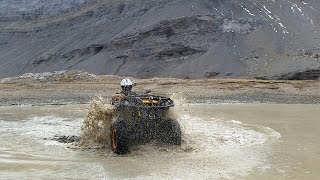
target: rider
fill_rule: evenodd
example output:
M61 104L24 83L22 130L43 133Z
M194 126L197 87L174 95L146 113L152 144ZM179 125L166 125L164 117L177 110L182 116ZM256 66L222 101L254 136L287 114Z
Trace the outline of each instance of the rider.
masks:
M133 85L134 85L130 79L123 79L120 84L121 86L122 91L119 93L126 95L130 95L134 94L132 91L132 89Z

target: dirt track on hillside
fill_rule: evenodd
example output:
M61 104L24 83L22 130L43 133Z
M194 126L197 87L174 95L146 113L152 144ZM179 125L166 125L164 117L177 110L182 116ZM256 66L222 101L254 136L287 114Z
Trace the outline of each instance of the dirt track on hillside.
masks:
M253 102L268 103L295 104L319 104L320 100L320 81L278 81L256 80L224 79L200 79L196 80L184 79L158 78L150 79L133 79L137 84L133 91L139 92L143 92L148 89L152 90L152 93L170 96L174 93L179 93L190 102L199 103L255 103ZM11 105L25 105L68 104L86 104L94 95L99 95L106 98L110 98L113 93L118 92L120 88L119 83L122 77L114 76L98 76L90 80L60 79L56 81L46 82L31 81L11 82L0 83L0 105L4 106Z

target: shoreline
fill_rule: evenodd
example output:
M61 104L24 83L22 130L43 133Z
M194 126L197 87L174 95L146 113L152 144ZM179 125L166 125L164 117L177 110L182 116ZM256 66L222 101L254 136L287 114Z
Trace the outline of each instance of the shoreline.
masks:
M291 106L298 105L303 105L316 106L320 106L320 103L314 104L294 104L282 103L284 104L279 103L275 103L269 102L271 103L252 102L245 103L241 102L226 102L208 103L195 103L193 102L188 105L197 106L210 105L214 106L215 105L293 105ZM5 105L0 105L0 108L11 107L44 107L46 106L50 107L61 106L88 106L91 104L89 103L65 103L63 104L23 104Z
M256 80L234 79L183 79L163 78L139 79L131 78L137 85L133 91L138 92L144 92L148 89L152 90L151 94L170 96L173 94L177 94L191 103L217 104L218 103L238 103L251 104L255 103L278 104L320 104L320 81L298 81ZM79 80L69 79L66 82L65 79L53 80L40 82L36 80L26 80L15 82L10 82L0 83L0 106L11 106L28 105L32 106L55 105L78 104L87 104L94 96L99 95L106 99L111 98L112 94L120 91L119 83L122 77L101 75L90 79Z

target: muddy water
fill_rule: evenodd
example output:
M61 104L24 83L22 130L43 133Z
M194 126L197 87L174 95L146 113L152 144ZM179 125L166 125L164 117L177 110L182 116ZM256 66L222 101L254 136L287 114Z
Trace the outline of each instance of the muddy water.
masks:
M178 118L183 128L184 134L182 147L178 147L154 144L132 147L130 154L123 156L114 155L107 147L103 148L75 146L71 143L60 143L53 139L57 136L80 136L82 120L86 113L86 106L58 106L36 107L0 107L0 179L124 179L128 178L137 179L227 179L241 178L246 179L320 179L320 173L318 169L320 165L320 106L306 105L272 105L254 104L250 105L238 104L203 105L198 104L186 106L178 112Z

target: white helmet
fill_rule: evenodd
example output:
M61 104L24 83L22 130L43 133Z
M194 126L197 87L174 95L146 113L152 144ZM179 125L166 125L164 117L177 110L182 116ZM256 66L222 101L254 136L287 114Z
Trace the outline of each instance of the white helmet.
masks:
M133 86L133 84L131 80L129 79L123 79L120 84L122 86Z

